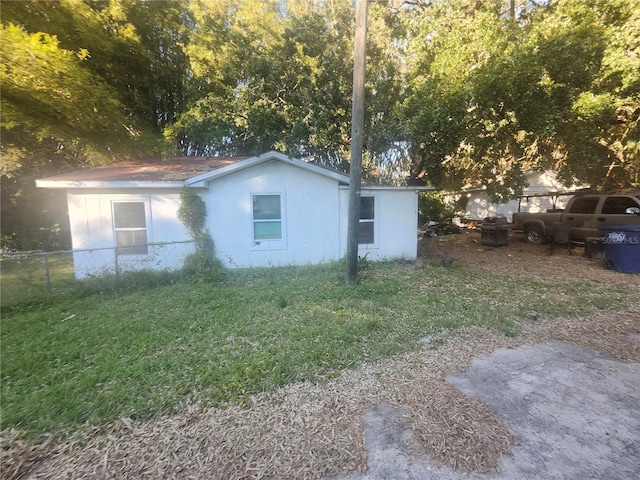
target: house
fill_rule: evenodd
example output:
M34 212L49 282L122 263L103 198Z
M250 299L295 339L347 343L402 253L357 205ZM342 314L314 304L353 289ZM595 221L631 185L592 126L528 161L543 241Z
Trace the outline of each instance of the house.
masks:
M514 213L522 211L536 213L554 209L562 209L573 194L585 186L568 187L559 181L554 171L549 170L545 171L531 171L526 173L528 185L524 188L522 196L505 203L494 203L486 193L484 187L471 187L447 196L446 201L452 205L460 205L464 210L463 219L474 221L480 221L488 217L506 217L510 222Z
M205 202L207 210L206 226L213 239L217 258L228 268L314 264L338 260L346 255L349 177L345 174L275 152L253 157L181 157L164 163L161 159L123 163L65 174L37 180L37 187L66 190L74 254L75 276L79 278L110 272L146 269L178 269L195 246L190 241L189 232L176 217L183 188L194 189ZM426 188L362 185L359 254L373 260L402 258L412 260L417 254L418 192Z

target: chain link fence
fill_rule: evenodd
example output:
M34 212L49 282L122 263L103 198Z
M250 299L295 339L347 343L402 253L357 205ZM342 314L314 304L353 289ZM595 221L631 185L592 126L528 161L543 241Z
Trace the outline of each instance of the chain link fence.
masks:
M96 279L108 279L116 283L125 276L134 272L166 273L181 270L187 257L195 251L195 241L182 241L180 242L158 242L126 249L115 247L46 252L19 252L3 251L0 256L0 275L1 301L3 306L12 304L16 302L40 297L42 293L61 291L72 285L77 285L79 281L90 281Z

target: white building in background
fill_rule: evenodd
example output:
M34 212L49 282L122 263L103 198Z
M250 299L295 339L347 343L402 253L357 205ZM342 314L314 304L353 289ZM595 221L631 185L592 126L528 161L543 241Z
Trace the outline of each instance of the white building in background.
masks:
M526 174L528 185L523 191L523 196L505 203L494 203L486 193L484 187L469 188L447 196L447 201L453 205L464 205L463 217L465 220L480 221L488 217L506 217L510 223L513 213L522 212L531 212L536 213L554 209L563 209L571 195L587 186L586 185L567 187L558 180L555 172L548 170L543 172L530 172Z

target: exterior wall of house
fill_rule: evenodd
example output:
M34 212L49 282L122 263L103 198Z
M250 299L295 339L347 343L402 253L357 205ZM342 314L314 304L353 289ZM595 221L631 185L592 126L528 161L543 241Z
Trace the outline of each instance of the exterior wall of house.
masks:
M181 267L186 256L193 251L193 244L189 243L173 245L153 245L148 248L147 254L137 255L116 255L116 243L113 216L113 202L143 202L145 207L147 242L153 244L165 242L181 242L190 240L189 234L177 218L176 213L180 204L179 191L152 189L154 190L120 191L99 190L93 191L69 191L67 195L68 207L74 253L74 264L75 276L79 279L116 272L116 266L119 272L148 269L156 270L173 269Z
M338 180L276 160L272 160L211 179L206 188L196 187L207 206L207 227L214 241L216 257L228 268L316 264L338 260L346 254L348 199L348 187L340 186ZM128 189L69 190L67 194L73 244L75 273L77 278L141 269L168 270L181 268L186 256L194 251L194 244L150 246L146 254L116 255L116 230L114 224L114 202L142 202L145 208L147 242L151 244L190 241L190 234L177 218L177 211L180 205L180 190L176 188L126 188ZM417 255L417 194L413 189L363 188L362 195L374 197L373 244L362 245L358 253L372 261L398 258L415 259ZM254 196L280 197L280 224L282 235L281 239L255 240L256 220L254 216Z
M479 221L489 217L507 217L507 221L511 221L513 213L520 211L525 212L545 212L549 209L556 208L564 208L571 195L551 196L541 196L547 193L569 193L575 191L577 187L568 188L557 179L555 172L551 171L544 172L532 172L527 177L529 184L524 190L522 198L513 200L506 203L493 203L487 194L482 190L476 190L460 194L468 196L464 218Z
M215 244L216 255L227 268L267 266L300 265L333 261L340 257L339 244L339 202L337 193L338 181L273 160L210 181L208 190L200 193L208 206L208 227ZM253 208L252 199L253 195L279 195L281 199L282 240L270 241L256 241L254 237Z
M417 256L418 204L418 196L415 190L385 189L362 187L361 197L370 196L374 198L374 244L359 245L358 255L372 261L398 259L414 260ZM346 255L347 245L349 192L347 187L341 187L340 192L340 207L341 211L340 236L340 248L341 256Z

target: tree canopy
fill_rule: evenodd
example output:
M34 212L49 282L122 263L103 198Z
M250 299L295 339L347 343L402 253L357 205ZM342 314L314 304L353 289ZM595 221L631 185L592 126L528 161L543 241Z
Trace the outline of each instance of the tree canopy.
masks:
M95 165L154 155L251 155L274 149L348 171L353 53L354 10L351 0L94 0L20 1L2 0L1 114L2 183L17 192L32 177L87 165ZM634 0L378 0L369 2L364 176L373 181L422 182L455 189L470 183L484 183L495 199L519 195L526 170L554 168L566 182L585 182L602 189L640 185L640 8Z
M495 197L511 197L521 193L525 170L554 168L567 183L586 182L599 189L636 185L640 182L640 158L638 154L638 121L640 113L638 20L640 9L635 2L624 0L558 0L540 5L527 1L512 9L515 2L488 1L480 3L453 1L426 2L421 8L428 20L414 20L409 36L412 40L413 61L409 77L410 92L404 101L405 122L409 129L414 158L414 175L421 175L435 183L456 186L471 182L482 182Z

